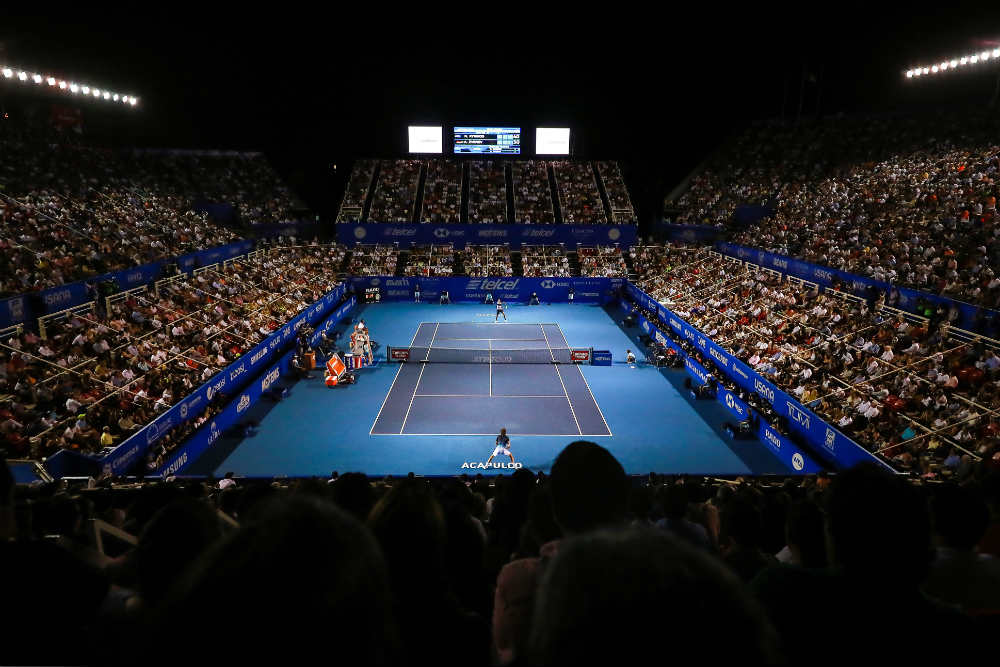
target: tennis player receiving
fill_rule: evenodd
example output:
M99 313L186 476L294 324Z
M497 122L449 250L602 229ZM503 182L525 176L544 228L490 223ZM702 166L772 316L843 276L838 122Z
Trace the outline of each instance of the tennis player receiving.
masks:
M497 312L495 322L499 320L499 317L502 315L505 321L507 321L502 300L499 298L497 298L496 303Z
M496 439L496 446L488 460L487 465L492 462L493 458L499 455L505 455L509 457L512 463L516 462L510 450L510 440L507 435L506 428L501 428L500 433Z

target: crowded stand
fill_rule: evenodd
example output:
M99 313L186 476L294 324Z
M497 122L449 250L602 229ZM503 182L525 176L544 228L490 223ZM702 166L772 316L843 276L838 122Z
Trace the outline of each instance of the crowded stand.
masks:
M1000 123L993 114L959 114L925 116L830 119L797 129L766 125L750 130L695 180L678 202L684 213L677 221L729 223L736 205L765 202L775 213L744 229L733 229L731 241L783 254L870 278L993 308L1000 305L1000 279L995 275L1000 244L995 227L1000 144L996 139Z
M355 275L371 275L375 276L386 275L395 275L399 257L399 247L384 245L366 245L356 244L352 250L347 269L348 273Z
M963 464L954 483L910 482L865 463L835 476L727 479L653 474L630 479L612 452L582 440L563 447L546 475L523 468L508 476L429 479L419 477L372 479L361 473L334 473L327 479L213 479L131 484L105 477L15 487L2 463L4 552L17 575L8 581L8 592L19 604L5 606L5 628L19 640L6 643L5 657L15 664L129 662L168 628L183 625L186 638L206 656L216 654L214 639L246 633L255 640L224 647L227 660L248 661L323 637L351 664L518 664L551 665L650 661L663 652L648 632L668 632L676 654L695 659L724 627L729 641L717 644L716 657L759 664L790 664L815 660L816 625L839 639L823 648L832 665L864 654L874 659L952 659L985 650L1000 607L996 558L1000 556L1000 478L995 468ZM75 622L60 627L60 642L44 641L52 627L37 620L52 603L39 586L72 600ZM916 628L934 628L959 642L871 642L870 626L897 638ZM166 663L174 657L150 653L149 661ZM260 585L280 576L282 586Z
M461 221L462 179L462 164L456 160L434 159L426 161L423 204L421 222L442 223L457 223Z
M337 222L359 222L361 218L377 162L370 159L363 159L355 162L345 192Z
M285 184L263 155L259 153L204 151L147 151L133 151L127 166L127 172L147 177L139 186L144 190L175 195L191 203L197 200L231 204L236 208L241 222L248 225L295 223L308 216L308 211Z
M555 223L555 216L552 201L547 166L544 161L517 161L512 164L512 169L515 215L514 223Z
M668 246L650 245L635 245L627 249L637 283L645 283L648 279L671 271L676 253L672 253Z
M1000 452L999 343L952 327L954 315L942 308L926 317L909 314L887 305L885 295L868 301L834 290L820 291L817 285L801 281L784 281L778 273L698 249L676 249L670 252L671 272L639 280L648 293L718 343L862 445L892 461L898 468L934 476L968 456L973 460L988 459Z
M559 197L559 201L563 222L567 224L582 223L606 223L607 219L592 168L588 162L564 161L553 161L552 166Z
M499 161L470 161L469 166L469 223L507 223L507 206L506 179L504 165Z
M510 248L506 246L468 246L460 252L460 258L465 274L471 277L505 277L514 275L514 270L512 265Z
M276 247L258 255L205 268L194 275L179 274L144 290L133 290L118 297L77 308L45 323L38 334L27 329L0 342L9 359L2 378L5 447L14 455L41 457L65 448L92 455L120 443L213 376L334 287L343 248L338 246ZM211 416L212 405L195 422L163 439L150 457L153 464L182 442L185 434Z
M420 172L422 164L421 160L401 159L382 161L369 217L370 221L393 223L411 222L413 218Z
M522 246L520 253L523 269L523 276L528 277L567 277L572 276L572 268L565 248L561 246Z
M618 162L600 161L596 163L608 198L614 223L636 224L638 221L630 198L622 176Z
M621 250L618 246L606 246L586 247L580 246L577 251L580 268L580 275L586 277L628 277L628 268Z
M234 232L210 221L206 214L191 211L192 193L177 185L169 157L159 156L136 159L127 153L82 146L24 129L19 131L6 128L0 142L3 158L0 165L0 295L7 296L34 291L231 242L238 238ZM253 190L253 181L241 186Z
M407 276L444 277L449 277L453 274L455 249L452 244L436 244L428 246L415 246L409 251L407 263L403 273Z

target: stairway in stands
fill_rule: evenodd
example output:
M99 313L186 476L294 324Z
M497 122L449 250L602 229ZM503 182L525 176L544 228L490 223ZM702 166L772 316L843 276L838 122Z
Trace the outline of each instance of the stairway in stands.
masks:
M520 251L512 251L510 256L511 258L511 265L515 276L523 276L523 263L522 256Z
M623 253L623 258L627 268L627 276L629 280L634 282L637 278L637 274L633 258L627 248Z
M360 219L361 222L367 222L376 190L381 170L381 161L376 161L373 171L372 178L367 192L363 202L363 210Z
M396 269L394 275L397 276L403 276L405 272L405 269L408 263L410 254L409 250L402 250L398 256Z
M412 216L410 222L417 223L421 221L422 206L423 200L423 193L427 170L427 165L421 161L418 177L418 182L415 195L415 201L413 207Z
M557 224L563 223L563 218L557 180L555 174L554 168L550 163L546 163L546 169L549 179L550 193L552 200L554 213Z
M604 208L607 221L611 223L616 222L614 217L610 200L608 196L604 182L596 162L591 162L590 165Z
M581 270L579 258L578 254L576 250L571 251L567 252L567 257L569 261L572 276L581 276Z

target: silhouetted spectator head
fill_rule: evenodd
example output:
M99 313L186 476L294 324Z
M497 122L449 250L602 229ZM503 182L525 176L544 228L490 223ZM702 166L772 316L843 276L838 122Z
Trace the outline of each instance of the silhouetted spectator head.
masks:
M161 635L164 628L183 626L191 646L198 646L201 659L241 664L256 663L266 656L319 650L303 648L324 646L335 652L338 663L365 665L393 664L397 658L397 644L385 565L375 540L360 522L329 503L312 497L291 495L271 501L229 537L205 554L166 602L163 615L153 619L149 631L153 637ZM173 663L177 657L170 651L153 658Z
M762 535L763 527L760 511L748 499L738 496L723 507L721 514L721 529L723 536L737 545L747 548L759 548Z
M409 479L396 483L374 506L368 518L368 524L381 547L387 564L394 593L405 597L407 591L422 590L431 590L440 585L444 578L443 567L446 527L443 511L428 483L422 480Z
M579 533L623 521L627 511L628 483L623 467L607 449L589 441L576 441L567 446L557 457L552 467L550 479L554 516L565 533Z
M332 484L333 490L333 499L336 505L350 513L360 520L365 521L375 502L375 494L365 473L345 473Z
M151 606L157 604L171 589L182 572L189 566L222 535L218 517L213 509L205 503L191 498L179 498L155 514L139 536L137 552L137 572L139 587L144 603Z
M684 484L675 483L665 489L663 496L663 509L665 517L677 520L684 519L687 513L688 505L688 491Z
M834 480L828 497L827 522L829 557L831 564L842 567L844 571L856 577L888 579L905 587L917 584L923 577L930 560L930 530L926 504L918 492L905 480L881 468L875 463L863 463L841 473ZM892 562L893 577L884 578L884 567Z
M712 646L713 660L755 664L776 662L776 638L763 613L734 576L712 557L653 529L633 528L620 531L601 531L565 540L542 576L532 627L531 648L535 663L549 667L564 665L637 665L641 661L701 657L708 646Z
M786 542L790 549L795 553L800 565L804 567L818 568L826 567L827 561L823 525L823 515L819 506L811 500L799 500L790 504L786 520Z
M990 519L989 510L986 503L970 488L948 484L936 489L930 503L931 517L934 535L942 546L963 550L972 550L983 536L987 529Z

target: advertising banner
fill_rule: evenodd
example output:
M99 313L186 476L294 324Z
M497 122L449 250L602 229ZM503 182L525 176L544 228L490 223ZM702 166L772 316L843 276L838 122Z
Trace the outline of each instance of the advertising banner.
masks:
M366 288L377 287L382 288L382 299L388 301L414 300L414 288L419 284L422 301L433 301L438 299L442 291L448 291L450 299L453 303L465 302L482 303L489 292L495 300L499 298L505 301L527 303L534 292L541 303L559 303L568 301L569 288L574 289L574 302L604 304L612 302L627 281L621 278L525 278L521 277L479 278L455 277L451 278L372 276L351 278L350 282L355 293L363 293Z
M192 435L155 473L163 477L179 474L188 465L194 462L224 434L243 419L249 410L268 391L276 386L279 379L292 374L291 361L295 352L290 350L279 357L267 370L262 372L236 395L232 399L221 412ZM352 297L341 306L321 324L316 326L316 330L310 338L310 345L317 346L321 335L337 324L352 311L356 304L356 299Z
M370 244L390 244L397 243L401 246L453 243L460 248L466 245L508 244L513 248L518 248L522 245L549 245L564 244L572 249L580 245L609 245L620 244L623 248L636 244L637 228L633 225L588 225L554 224L550 225L466 224L400 223L339 223L337 227L337 240L349 246L359 243Z
M769 403L779 415L787 417L789 428L807 439L815 453L837 468L847 468L864 461L874 461L891 470L884 461L828 424L810 410L703 334L692 327L676 314L659 304L651 297L630 283L626 289L636 302L657 313L660 323L691 342L700 352L714 361L721 372L746 391L757 394ZM696 369L704 373L704 368L689 358L685 365L693 377L699 378ZM640 315L640 323L644 330L659 333L654 325Z
M132 435L99 462L102 469L109 467L112 473L118 475L123 474L169 431L195 417L219 394L229 396L237 392L291 342L294 334L304 324L317 322L346 292L346 285L341 284L309 308L300 313L253 348L150 423ZM47 464L55 459L54 465L59 466L58 457L63 456L63 451L49 458Z
M934 305L957 306L960 317L956 326L988 335L996 335L1000 320L1000 312L986 309L980 315L978 306L914 289L894 286L888 283L867 278L828 267L765 251L727 243L719 242L714 246L718 252L828 287L832 285L835 278L841 282L841 287L862 298L872 298L884 291L895 289L900 297L895 307L910 312L915 312L919 301L923 300Z

